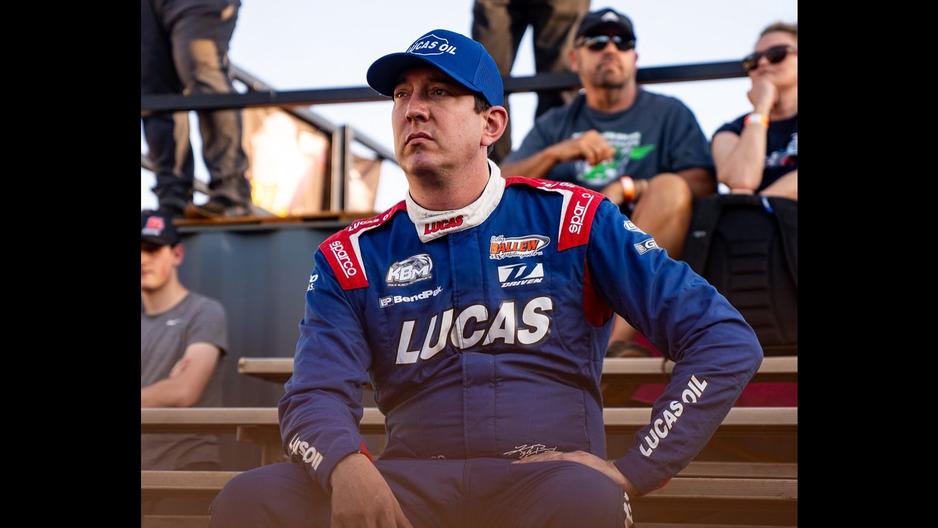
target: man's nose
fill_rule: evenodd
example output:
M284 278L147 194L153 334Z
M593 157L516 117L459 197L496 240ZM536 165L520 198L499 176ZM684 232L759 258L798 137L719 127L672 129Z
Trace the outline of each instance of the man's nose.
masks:
M424 96L418 93L414 93L408 100L405 115L408 120L426 120L429 115L429 111L427 102Z

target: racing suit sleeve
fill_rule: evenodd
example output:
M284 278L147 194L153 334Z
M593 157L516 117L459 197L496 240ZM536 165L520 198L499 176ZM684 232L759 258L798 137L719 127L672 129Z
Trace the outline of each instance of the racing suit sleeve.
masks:
M609 200L603 200L593 220L587 252L587 264L595 292L675 363L672 377L664 392L653 405L650 424L639 430L629 451L613 463L643 494L662 486L689 463L707 443L762 362L762 349L753 330L726 298L682 261L673 260L655 244L652 237L639 230Z
M299 325L299 337L295 352L293 375L285 385L285 393L278 403L279 420L284 449L291 460L304 466L314 480L318 481L326 491L331 493L330 476L336 464L348 454L359 452L362 441L359 431L359 423L363 415L361 385L368 381L367 372L371 363L371 354L363 332L363 325L347 294L341 287L321 251L317 251L306 297L305 314Z

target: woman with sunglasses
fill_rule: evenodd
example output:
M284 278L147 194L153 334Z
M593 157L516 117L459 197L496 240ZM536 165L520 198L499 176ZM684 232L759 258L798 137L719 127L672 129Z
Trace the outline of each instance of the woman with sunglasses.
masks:
M742 63L752 82L748 97L753 106L752 112L720 127L712 139L712 150L718 181L726 185L734 193L756 194L797 199L797 24L774 23L763 30L753 52L745 57Z

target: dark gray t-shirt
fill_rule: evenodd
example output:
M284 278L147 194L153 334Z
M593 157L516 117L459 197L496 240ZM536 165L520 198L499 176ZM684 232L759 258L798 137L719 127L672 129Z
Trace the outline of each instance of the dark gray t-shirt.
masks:
M141 313L141 388L169 377L171 369L183 356L187 347L192 344L202 342L215 345L221 350L222 356L196 407L222 407L222 392L220 370L221 361L227 349L227 333L225 313L221 304L217 301L190 291L177 305L163 313L151 316ZM142 434L141 439L141 469L178 469L192 463L219 462L218 437L213 435L171 434Z
M582 160L557 164L548 172L547 179L570 182L598 191L614 180L626 175L636 179L648 179L662 172L674 172L691 168L706 168L713 174L713 165L708 142L691 110L676 98L646 91L639 88L634 104L624 111L612 113L601 112L588 107L584 94L578 95L569 105L552 109L539 118L518 149L505 158L505 162L515 161L527 158L552 145L581 135L591 129L597 130L616 151L613 160L593 166Z

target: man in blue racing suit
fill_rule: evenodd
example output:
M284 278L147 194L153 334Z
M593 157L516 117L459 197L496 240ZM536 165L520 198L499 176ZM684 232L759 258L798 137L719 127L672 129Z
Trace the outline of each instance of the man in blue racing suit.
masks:
M379 216L354 222L319 245L308 287L293 373L278 407L283 443L291 461L257 468L232 479L212 504L212 526L623 527L629 516L628 498L662 486L703 448L761 363L762 351L752 330L727 300L685 264L672 259L600 194L569 183L502 176L486 151L504 132L508 117L503 107L503 85L494 61L479 43L447 30L434 30L420 37L404 52L384 56L371 65L367 77L372 88L393 98L392 122L396 154L410 184L407 198ZM606 460L600 377L614 310L649 338L676 364L669 387L653 407L650 424L637 432L633 447L618 460ZM387 445L379 460L371 460L360 435L362 385L370 381L386 425Z

